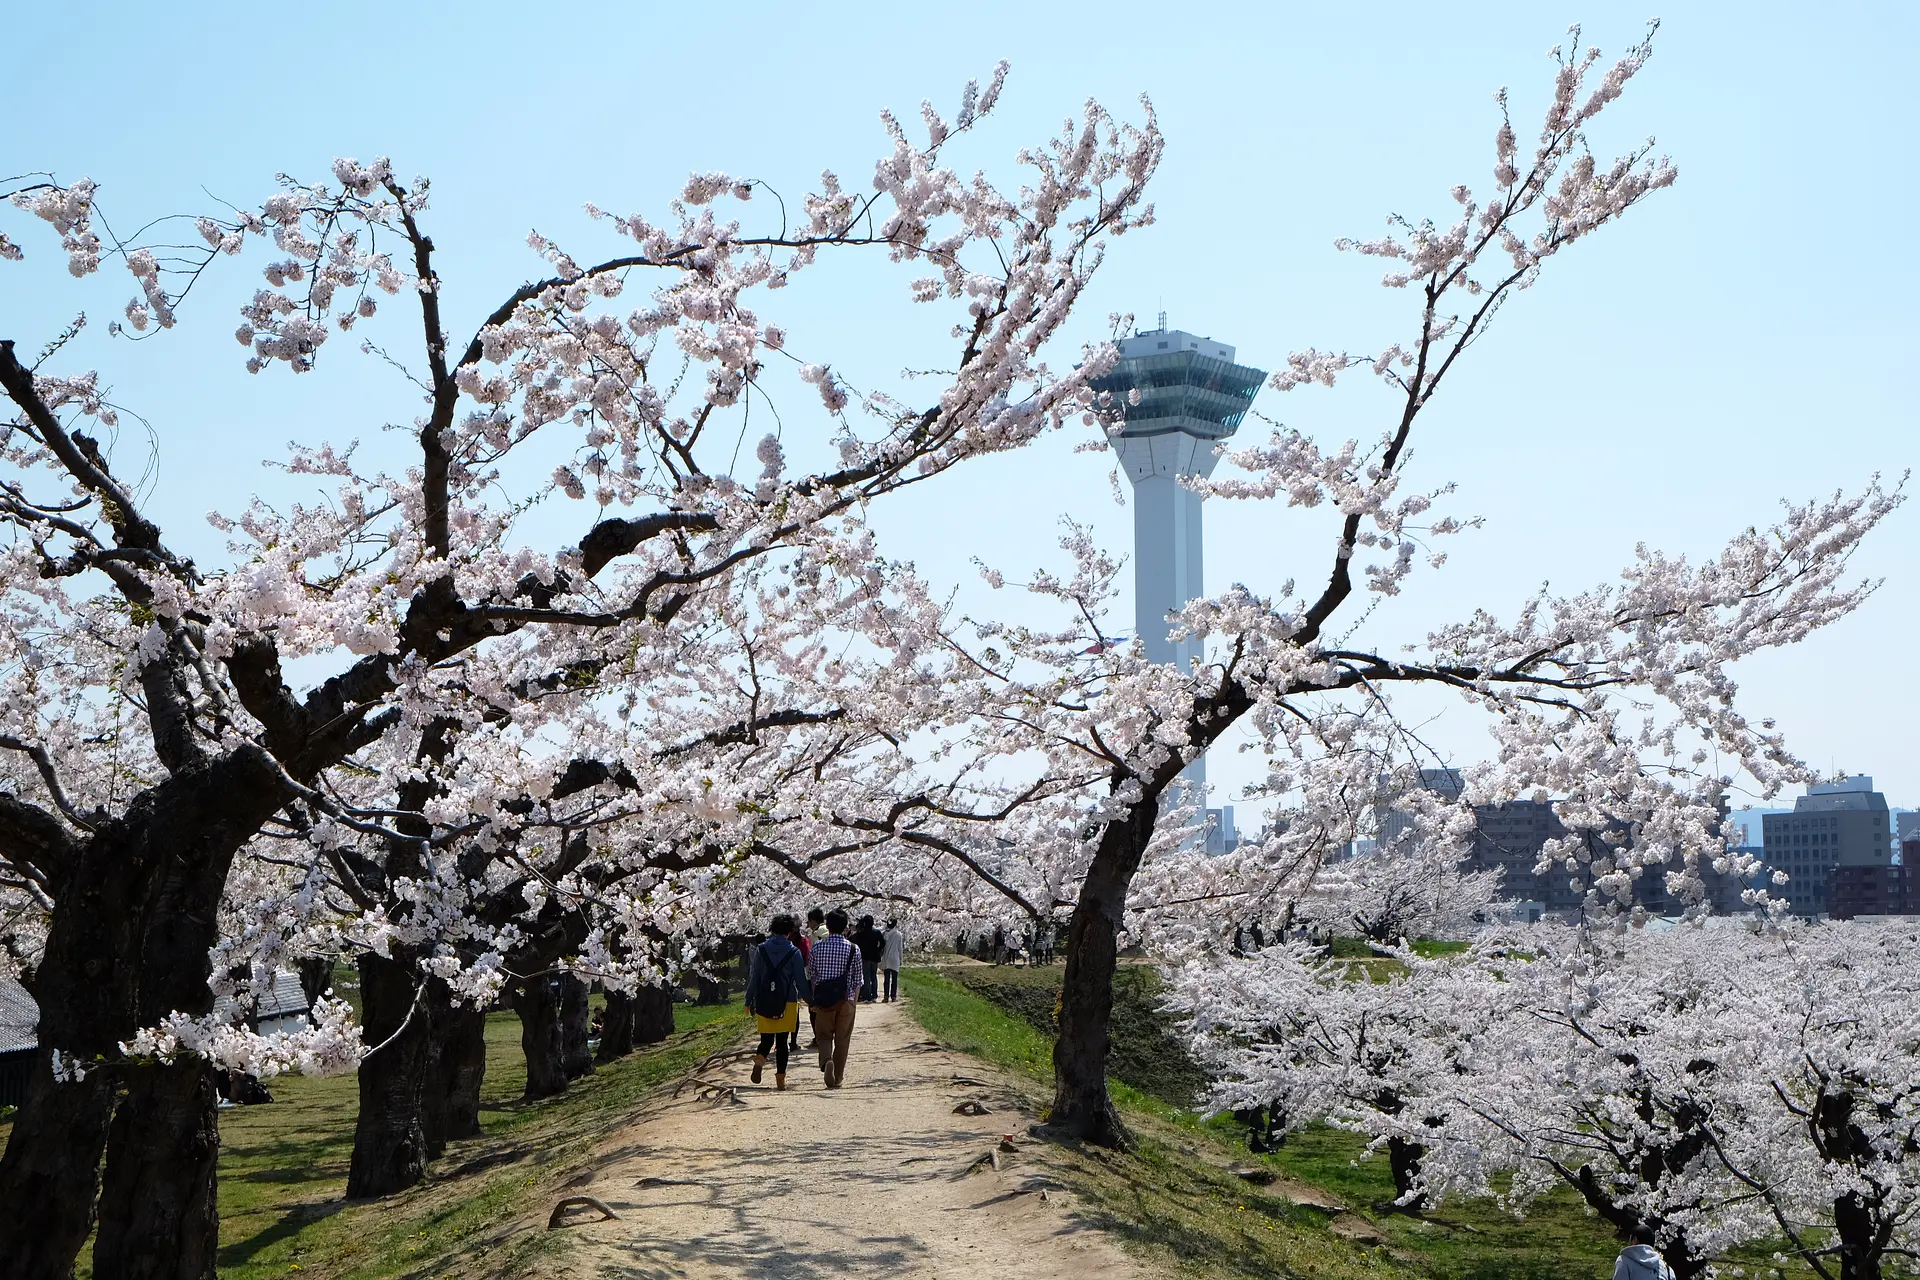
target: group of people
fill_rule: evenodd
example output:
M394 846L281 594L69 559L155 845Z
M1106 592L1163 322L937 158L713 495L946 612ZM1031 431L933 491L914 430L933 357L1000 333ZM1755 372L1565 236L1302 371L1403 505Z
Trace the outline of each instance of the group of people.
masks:
M751 1081L761 1083L770 1056L775 1064L775 1089L785 1091L791 1054L798 1045L799 1008L805 1004L826 1088L842 1088L858 1002L896 1002L906 939L893 919L882 932L871 916L863 916L849 936L850 917L843 909L809 911L805 926L792 914L777 914L770 923L767 937L751 951L745 1003L755 1018L760 1039L753 1058Z
M1003 925L996 925L990 934L984 930L977 934L970 948L968 932L962 930L955 939L955 954L970 955L981 961L994 964L1037 965L1050 965L1054 958L1055 939L1051 926L1038 930L1029 927L1019 936L1011 935Z

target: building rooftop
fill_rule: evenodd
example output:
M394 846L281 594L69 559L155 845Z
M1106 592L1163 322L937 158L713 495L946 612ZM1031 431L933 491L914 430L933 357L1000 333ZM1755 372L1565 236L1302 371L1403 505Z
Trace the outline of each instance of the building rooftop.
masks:
M1118 342L1121 358L1110 371L1092 382L1096 390L1113 394L1124 421L1117 437L1134 438L1180 432L1206 440L1223 439L1236 431L1266 376L1264 371L1234 363L1235 347L1165 326Z
M32 997L18 981L0 976L0 1055L35 1049L37 1045L38 1006Z

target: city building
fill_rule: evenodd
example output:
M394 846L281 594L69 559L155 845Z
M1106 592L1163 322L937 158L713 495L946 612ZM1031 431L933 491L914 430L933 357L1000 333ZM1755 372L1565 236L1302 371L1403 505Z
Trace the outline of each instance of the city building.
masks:
M1207 811L1210 819L1204 839L1204 848L1207 853L1216 854L1231 852L1239 847L1241 840L1235 821L1234 805L1224 805Z
M1886 866L1872 864L1835 866L1829 876L1828 916L1833 919L1847 919L1865 916L1920 916L1920 830L1916 830L1900 843L1901 860Z
M1871 776L1852 775L1838 782L1811 786L1792 812L1765 816L1763 846L1767 867L1787 874L1789 883L1772 891L1790 901L1794 914L1810 918L1828 913L1837 868L1884 869L1892 865L1893 848L1888 806L1883 795L1874 790ZM1877 901L1884 890L1884 877L1849 872L1843 907L1854 914L1879 914L1854 910L1854 903Z
M1168 327L1163 312L1156 327L1120 341L1117 364L1093 383L1096 390L1112 394L1122 420L1108 437L1133 490L1136 633L1149 660L1190 668L1205 656L1199 640L1172 641L1167 616L1205 593L1201 497L1180 483L1185 479L1208 476L1217 464L1216 446L1236 432L1266 375L1263 371L1235 363L1234 346ZM1191 762L1184 776L1205 795L1204 758ZM1214 813L1216 829L1225 830Z
M1375 839L1380 847L1391 848L1398 844L1413 825L1413 816L1399 808L1391 806L1375 806L1372 813L1375 829ZM1464 789L1464 780L1459 770L1436 768L1419 770L1420 788L1438 795L1448 801L1457 801ZM1383 787L1389 783L1389 775L1381 774L1380 781Z
M1571 919L1583 910L1586 890L1572 887L1576 878L1585 883L1588 875L1559 865L1543 872L1537 869L1547 841L1564 838L1568 832L1549 801L1528 801L1475 805L1475 834L1463 863L1469 870L1500 870L1502 894L1515 904L1515 918L1533 920L1549 915ZM1765 872L1757 873L1749 880L1700 868L1708 909L1715 914L1734 914L1751 909L1742 896L1745 889L1762 881ZM1687 905L1669 895L1661 868L1649 868L1635 881L1635 903L1655 915L1678 913ZM1414 823L1411 813L1394 806L1376 806L1372 813L1378 847L1389 848L1401 842ZM1458 800L1465 788L1461 772L1450 769L1422 769L1419 786L1450 801ZM1729 839L1739 839L1746 828L1729 821ZM1759 855L1758 847L1736 847L1732 852ZM1349 847L1372 846L1373 842L1362 840Z

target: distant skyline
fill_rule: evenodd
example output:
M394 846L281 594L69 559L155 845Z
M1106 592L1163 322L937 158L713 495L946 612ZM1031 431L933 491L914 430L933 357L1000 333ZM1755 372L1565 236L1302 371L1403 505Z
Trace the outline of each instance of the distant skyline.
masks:
M1387 213L1450 217L1449 186L1488 182L1497 88L1508 85L1523 142L1551 83L1544 52L1576 17L1609 56L1640 38L1643 14L1620 7L1515 2L1461 11L1389 2L1358 22L1341 6L1219 4L1179 21L1163 6L1111 4L1090 12L1024 4L900 10L874 22L749 3L730 7L694 40L662 37L686 12L645 5L332 5L324 18L275 8L188 21L179 11L129 3L34 6L8 15L16 61L0 88L10 128L3 169L95 178L115 227L267 196L277 172L320 178L335 155L391 155L401 174L429 174L453 327L463 330L539 265L524 243L533 226L584 256L614 243L581 205L660 215L690 170L763 177L793 203L828 165L859 190L887 145L875 116L885 106L915 129L922 97L951 112L964 82L1012 59L1003 107L961 162L1013 182L1013 150L1041 141L1090 94L1127 120L1150 94L1169 145L1155 189L1159 225L1117 242L1058 359L1104 334L1110 310L1233 343L1242 363L1272 369L1300 347L1376 349L1408 335L1411 297L1378 288L1378 264L1333 251L1335 236L1377 234ZM1593 136L1607 157L1653 133L1681 171L1677 185L1557 261L1471 353L1416 442L1412 484L1459 484L1447 510L1487 525L1452 542L1450 563L1375 610L1358 640L1409 640L1477 605L1508 618L1544 579L1565 592L1612 580L1641 543L1698 560L1778 507L1903 474L1920 456L1909 367L1920 344L1920 267L1900 247L1918 195L1908 85L1920 52L1920 6L1687 5L1667 11L1652 61ZM0 266L0 334L36 351L84 306L94 322L61 362L98 365L157 440L156 508L175 544L219 561L223 542L200 518L257 490L306 494L258 465L292 438L378 441L418 408L406 382L341 339L296 386L283 369L248 378L230 333L264 256L218 269L186 304L180 330L132 345L104 333L130 291L125 274L71 288L44 236L15 216L5 227L36 259ZM1920 635L1920 513L1905 509L1868 541L1855 567L1886 584L1857 614L1801 646L1740 664L1742 704L1819 770L1871 773L1891 803L1920 804L1920 680L1886 658ZM875 509L886 550L987 608L974 557L1016 576L1047 563L1063 516L1130 552L1132 511L1114 504L1111 453L1075 453L1081 435L961 469L916 502ZM875 261L798 280L788 295L795 351L818 352L856 386L914 389L899 373L939 362L946 318L903 303L910 274ZM1319 573L1325 524L1258 504L1206 503L1209 591ZM1363 379L1333 391L1261 392L1254 408L1329 441L1379 432L1387 399ZM1462 710L1437 707L1427 732L1456 765L1483 758L1490 744ZM1209 758L1216 803L1231 803L1253 766L1227 742ZM126 422L119 448L145 457L144 428ZM822 425L797 413L786 426L796 440ZM1258 442L1266 426L1250 416L1237 442Z

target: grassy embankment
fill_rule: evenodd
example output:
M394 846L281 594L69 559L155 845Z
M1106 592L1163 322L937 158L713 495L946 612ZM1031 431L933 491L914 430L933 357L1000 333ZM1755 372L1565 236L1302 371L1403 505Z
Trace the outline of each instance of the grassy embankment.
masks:
M654 1090L739 1034L746 1016L734 1006L676 1006L676 1035L583 1077L562 1097L528 1105L519 1100L526 1076L517 1020L511 1013L490 1015L487 1028L488 1069L482 1096L483 1137L453 1143L422 1186L380 1201L347 1202L343 1199L357 1106L357 1080L352 1075L323 1079L284 1077L267 1082L275 1103L221 1112L219 1275L227 1280L314 1276L334 1280L441 1277L476 1278L518 1274L555 1242L544 1230L516 1230L518 1218L551 1205L565 1182L605 1134L627 1121ZM89 1276L89 1256L82 1254L79 1276Z
M1294 1135L1278 1154L1254 1155L1230 1117L1204 1121L1186 1107L1200 1073L1167 1033L1155 1008L1156 974L1141 967L1123 970L1116 985L1113 1068L1115 1101L1141 1141L1135 1155L1119 1155L1090 1148L1068 1153L1069 1165L1097 1224L1156 1261L1197 1276L1396 1280L1585 1280L1610 1274L1618 1243L1569 1193L1555 1194L1518 1220L1488 1202L1453 1203L1423 1216L1394 1211L1392 1182L1384 1158L1366 1158L1361 1138L1322 1127ZM904 972L905 1008L940 1042L991 1061L1030 1081L1037 1104L1051 1087L1051 1041L1060 970L958 968ZM1345 1208L1337 1214L1299 1204L1286 1194L1289 1182L1308 1185ZM1255 1187L1229 1170L1256 1165L1269 1166L1282 1181L1267 1189Z

